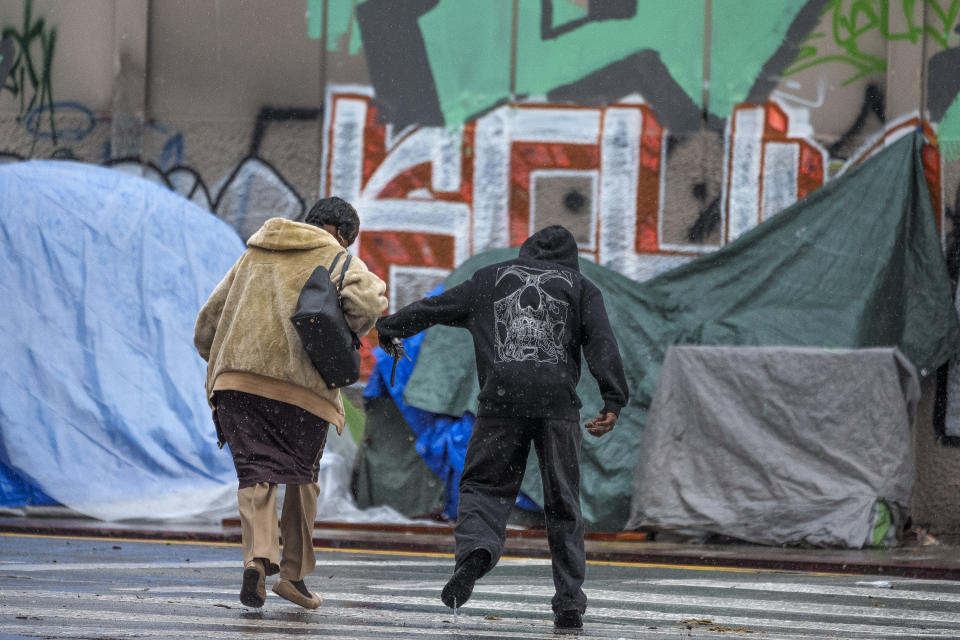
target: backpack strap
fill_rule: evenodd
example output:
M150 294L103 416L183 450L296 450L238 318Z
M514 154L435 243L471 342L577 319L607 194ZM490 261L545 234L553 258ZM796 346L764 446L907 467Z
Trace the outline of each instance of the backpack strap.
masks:
M346 256L340 275L339 281L337 287L338 293L342 291L345 276L350 264L352 257L347 251L341 251L333 259L328 268L328 273L332 275L341 257L345 255Z
M330 264L328 268L328 273L332 274L334 270L340 259L346 252L342 251L336 255Z
M341 251L332 261L328 271L331 275L341 256L345 255L346 257L344 261L337 287L338 301L340 298L340 294L342 291L344 279L352 259L352 255L345 251ZM350 332L355 350L356 349L360 349L362 344L358 336L351 330Z
M338 285L338 292L342 292L343 284L345 277L346 273L349 268L352 257L349 253L344 252L346 256L343 267L342 268Z

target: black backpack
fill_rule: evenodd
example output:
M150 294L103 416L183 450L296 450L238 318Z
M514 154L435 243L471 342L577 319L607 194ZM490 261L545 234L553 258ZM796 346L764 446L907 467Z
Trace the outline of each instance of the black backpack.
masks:
M352 256L345 252L339 252L328 267L318 266L309 277L301 291L294 314L290 318L300 337L304 348L315 368L330 389L346 386L356 381L360 375L360 340L347 324L342 311L340 293ZM331 279L331 275L341 257L347 254L336 288Z

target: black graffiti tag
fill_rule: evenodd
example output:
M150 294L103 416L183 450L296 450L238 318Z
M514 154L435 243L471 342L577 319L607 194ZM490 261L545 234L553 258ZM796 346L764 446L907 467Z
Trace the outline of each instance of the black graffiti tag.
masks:
M15 59L15 50L12 38L3 38L0 42L0 89L5 84L8 75L13 67Z

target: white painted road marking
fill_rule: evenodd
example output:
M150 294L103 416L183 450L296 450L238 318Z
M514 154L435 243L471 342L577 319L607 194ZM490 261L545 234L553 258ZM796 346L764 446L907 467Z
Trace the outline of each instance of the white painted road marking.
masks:
M237 602L241 564L235 550L208 549L189 556L147 543L128 556L101 549L90 555L77 554L66 548L48 551L45 542L35 543L40 552L29 553L29 543L22 542L17 554L4 554L0 566L0 632L52 638L181 638L219 640L241 636L272 639L300 635L357 639L461 637L492 638L555 638L550 601L553 594L549 560L503 559L496 571L479 582L469 603L456 615L440 603L439 594L453 567L452 557L320 552L317 573L307 581L323 595L325 602L317 611L303 610L269 592L266 607L254 611ZM621 638L733 637L769 640L836 638L907 639L960 637L960 583L886 578L893 590L854 585L858 577L792 573L747 575L719 569L669 568L620 564L593 568L585 590L590 601L581 637L614 640Z
M737 591L753 591L861 597L876 599L892 599L960 603L960 594L932 592L901 588L914 583L905 580L889 579L891 588L881 588L866 586L841 587L815 584L762 582L758 583L717 580L632 580L624 583L632 585L647 585L725 589ZM924 586L932 586L932 581L924 581Z
M211 609L233 601L235 594L224 594L225 598L173 597L108 593L100 594L32 590L0 590L0 619L10 620L9 616L38 617L48 621L57 619L98 620L119 624L141 622L180 624L225 624L238 625L261 624L268 627L299 628L316 624L329 628L324 618L355 619L364 626L376 622L391 626L391 633L407 634L426 625L435 630L454 617L452 612L444 608L437 597L418 597L364 593L323 592L324 606L315 612L299 612L304 621L273 620L265 614L256 618L238 618L232 613L228 619ZM797 631L814 632L850 638L866 634L870 637L885 636L911 638L958 638L960 627L930 628L935 624L960 625L960 616L952 613L918 612L902 610L871 610L874 616L891 622L904 621L903 614L926 623L927 629L884 624L827 622L818 620L708 614L700 605L672 601L668 604L685 604L696 608L685 611L667 613L659 610L632 608L629 603L641 602L650 595L606 590L603 598L626 603L624 607L589 607L589 620L643 621L660 624L677 625L683 620L708 618L714 626L786 633ZM531 603L515 600L490 600L475 597L461 610L460 619L473 626L484 620L475 613L492 610L498 612L531 613ZM67 610L7 603L33 599L97 603L98 607ZM748 606L744 600L739 608L761 612L773 610L790 612L782 601L755 600ZM545 618L549 617L549 596L540 589L531 589L516 594L542 601L534 610ZM140 607L177 605L179 611L160 614L129 610L134 603ZM480 592L506 594L519 588L512 585L494 585ZM864 607L849 607L849 616L862 616ZM397 609L399 605L426 608L426 612ZM123 611L107 610L103 607L122 605ZM182 615L185 606L198 615ZM469 634L488 635L471 627ZM503 631L492 631L490 635L502 635ZM514 622L532 622L528 618ZM359 609L351 604L366 605Z

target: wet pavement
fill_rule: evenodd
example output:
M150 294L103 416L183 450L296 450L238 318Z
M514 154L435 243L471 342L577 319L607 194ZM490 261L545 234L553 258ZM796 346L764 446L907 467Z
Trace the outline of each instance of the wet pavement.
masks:
M850 550L771 547L745 544L706 545L647 541L642 534L625 532L617 534L587 534L586 547L588 560L608 562L625 562L670 565L696 565L761 569L882 575L928 579L960 580L960 548L941 544L922 545L909 541L900 548ZM239 521L229 519L213 524L107 523L91 519L70 517L14 517L0 517L0 532L52 535L238 543L240 539ZM382 550L409 552L453 553L452 527L438 524L406 525L329 523L317 522L313 534L314 546L318 548ZM508 531L505 555L535 558L549 558L545 534L542 530L512 529Z
M590 602L582 631L554 630L549 604L553 592L549 561L539 558L506 558L478 583L471 600L457 614L443 606L438 595L454 564L449 554L318 548L317 570L306 579L308 586L324 595L324 606L309 612L270 593L262 610L246 608L237 599L241 572L240 549L236 543L177 540L155 542L121 537L56 537L7 533L0 535L0 633L9 637L77 638L281 638L306 635L325 638L554 638L567 635L582 638L688 638L745 637L757 639L818 638L960 638L960 582L872 575L796 572L726 567L590 561L585 589Z

